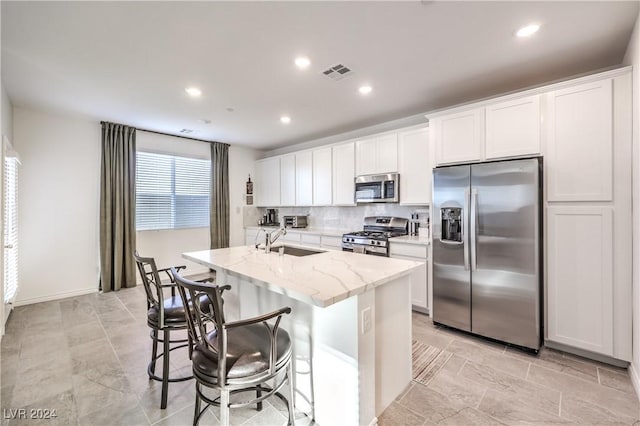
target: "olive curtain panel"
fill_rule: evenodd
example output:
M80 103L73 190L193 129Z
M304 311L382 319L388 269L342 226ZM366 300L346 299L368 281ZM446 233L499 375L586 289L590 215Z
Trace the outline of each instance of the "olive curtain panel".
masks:
M100 196L100 289L104 292L116 291L122 288L134 287L136 285L135 266L133 255L136 243L135 222L135 176L136 154L136 129L125 125L102 122L102 131L101 181Z
M215 142L211 144L211 183L210 206L210 248L213 249L229 247L230 208L229 207L229 186L228 182L229 176L228 154L229 148L227 144Z

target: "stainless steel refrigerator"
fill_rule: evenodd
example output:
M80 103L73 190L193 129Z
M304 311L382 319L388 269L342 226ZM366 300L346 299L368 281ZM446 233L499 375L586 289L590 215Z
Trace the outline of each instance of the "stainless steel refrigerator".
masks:
M434 204L433 233L433 318L434 322L537 351L541 345L542 327L541 218L542 158L525 159L440 167L433 171Z

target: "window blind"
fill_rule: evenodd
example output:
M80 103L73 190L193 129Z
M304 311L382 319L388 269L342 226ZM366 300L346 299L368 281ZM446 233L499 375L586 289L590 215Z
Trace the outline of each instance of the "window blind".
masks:
M136 161L136 230L177 229L182 228L209 227L210 161L193 158L138 151Z
M18 223L17 219L18 209L18 161L16 157L5 157L4 182L5 193L4 200L4 213L5 217L4 228L4 303L13 303L18 287Z

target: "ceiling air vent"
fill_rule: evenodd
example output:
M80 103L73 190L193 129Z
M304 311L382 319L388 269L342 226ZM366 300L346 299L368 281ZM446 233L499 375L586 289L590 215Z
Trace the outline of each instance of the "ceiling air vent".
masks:
M338 81L347 77L353 74L352 70L342 64L338 64L323 71L322 74L330 78L335 81Z
M179 132L182 134L189 134L194 132L194 130L192 129L188 129L184 128Z

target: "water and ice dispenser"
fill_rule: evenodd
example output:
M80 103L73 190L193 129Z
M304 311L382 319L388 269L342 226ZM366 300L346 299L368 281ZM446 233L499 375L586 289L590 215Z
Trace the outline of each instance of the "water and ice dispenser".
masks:
M462 209L455 207L441 207L441 241L458 242L462 242Z

